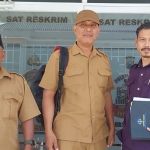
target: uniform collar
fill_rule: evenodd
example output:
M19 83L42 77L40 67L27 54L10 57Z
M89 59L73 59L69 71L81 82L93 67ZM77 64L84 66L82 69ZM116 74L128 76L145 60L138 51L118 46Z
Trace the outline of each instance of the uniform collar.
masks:
M85 55L83 51L78 47L76 43L72 46L72 55L75 55L81 53L79 54ZM98 50L94 48L94 45L93 48L91 55L96 56L97 55L102 56L102 55Z
M137 67L142 67L142 59L140 59L137 65Z
M12 78L9 72L5 70L1 65L0 68L0 79L4 78L2 77L7 77Z
M143 65L142 64L142 59L140 59L137 65L137 67L143 67ZM144 67L150 67L150 64L149 64L145 66Z

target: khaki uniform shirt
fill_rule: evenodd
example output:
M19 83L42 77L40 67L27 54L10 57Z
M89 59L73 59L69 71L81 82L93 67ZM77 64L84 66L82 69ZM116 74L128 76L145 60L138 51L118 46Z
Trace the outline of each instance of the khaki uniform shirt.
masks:
M1 67L0 74L0 150L20 150L19 142L18 137L18 117L22 123L23 122L32 118L36 116L40 113L33 97L27 84L27 83L24 78L20 75L16 73L10 73L6 71L3 67Z
M93 50L90 57L85 56L84 52L75 44L69 48L69 61L65 73L63 77L63 83L61 103L61 109L54 121L53 128L54 132L58 139L73 141L83 142L88 143L96 142L108 136L108 128L106 122L105 111L104 106L105 108L105 101L104 96L105 92L109 92L114 88L111 73L110 66L108 58L104 53L97 50L93 48ZM58 80L59 51L55 51L51 56L47 64L46 68L45 73L40 84L40 86L48 90L55 91L57 90Z

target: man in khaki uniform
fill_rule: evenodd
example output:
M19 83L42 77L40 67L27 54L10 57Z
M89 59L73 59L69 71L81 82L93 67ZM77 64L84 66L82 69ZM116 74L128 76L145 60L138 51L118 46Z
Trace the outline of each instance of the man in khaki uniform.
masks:
M46 140L46 145L48 150L105 150L114 143L114 124L112 106L111 90L114 89L112 78L112 75L108 58L104 53L94 48L93 44L97 37L100 31L99 24L99 18L97 14L93 11L89 10L83 10L77 14L75 24L73 28L77 40L75 44L68 48L69 54L69 59L67 67L65 73L63 77L63 82L61 102L61 109L58 113L53 123L53 130L52 128L52 124L54 112L54 96L57 89L58 81L59 51L54 52L51 56L47 64L46 68L45 73L40 84L40 86L44 88L43 97L43 110L45 126Z
M2 41L0 36L0 150L20 150L18 135L18 116L22 123L22 127L24 138L26 142L26 144L24 150L32 150L32 142L29 144L31 139L31 142L32 140L34 135L34 125L33 118L38 115L40 114L40 113L33 97L25 79L20 75L16 73L6 71L2 66L2 62L4 59L5 55L5 51L3 50L3 46Z

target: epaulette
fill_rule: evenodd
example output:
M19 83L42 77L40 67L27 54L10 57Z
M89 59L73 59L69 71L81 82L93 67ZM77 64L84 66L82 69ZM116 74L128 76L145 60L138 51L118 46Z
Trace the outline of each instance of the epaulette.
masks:
M102 55L108 58L108 56L103 52L97 48L95 49Z
M13 72L9 71L10 74L14 74L19 76L23 78L24 79L25 79L22 75L16 72Z

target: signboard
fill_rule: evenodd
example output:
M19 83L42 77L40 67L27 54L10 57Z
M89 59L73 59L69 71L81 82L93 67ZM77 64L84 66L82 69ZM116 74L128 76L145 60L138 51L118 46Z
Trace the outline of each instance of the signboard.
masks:
M75 21L76 13L71 13L73 12L68 13L60 12L56 13L52 12L51 13L47 12L10 12L2 11L0 17L0 22L5 23L44 23L49 23L47 24L54 23L69 23L73 24ZM102 13L104 14L99 14L100 20L100 25L115 26L115 25L122 26L134 26L139 25L146 22L150 22L150 18L149 14L110 14L106 14Z

